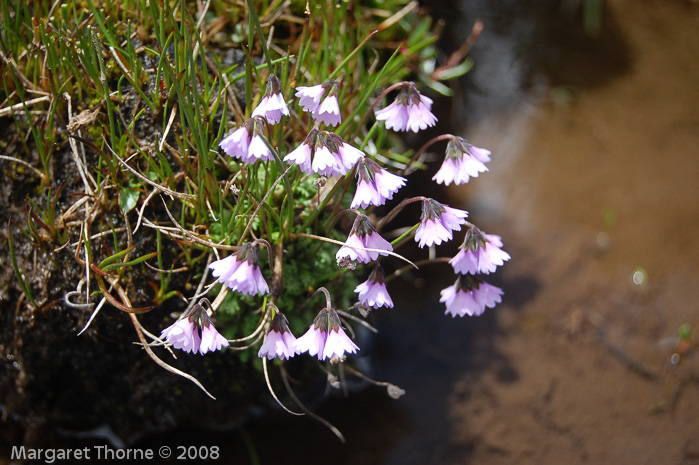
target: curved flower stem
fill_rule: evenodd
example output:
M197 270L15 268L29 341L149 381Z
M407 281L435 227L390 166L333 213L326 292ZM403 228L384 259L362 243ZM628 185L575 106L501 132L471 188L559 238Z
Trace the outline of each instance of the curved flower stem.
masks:
M276 402L287 412L293 415L302 416L306 414L304 413L294 412L285 406L279 399L274 391L272 387L269 379L269 375L267 365L267 356L262 357L263 370L265 378L266 383L269 391L272 395Z
M410 198L402 201L392 210L384 217L379 221L376 227L376 231L380 231L383 226L392 220L394 216L398 214L403 208L410 204L415 202L428 200L423 196L419 196L417 197Z
M352 320L368 329L370 331L378 335L378 330L373 326L366 321L351 314L345 311L341 310L336 310L337 313L343 317Z
M314 293L312 297L321 292L325 295L326 299L326 308L332 308L332 304L330 295L328 290L324 287L319 287Z
M236 339L229 339L228 342L231 343L245 342L258 336L259 333L263 330L269 319L270 312L264 312L262 320L254 332L247 336L242 338ZM271 303L267 305L272 305Z
M378 386L386 387L390 396L396 399L403 395L406 392L394 384L388 382L380 381L375 380L367 376L363 373L353 368L346 364L342 366L348 371L358 377L368 382Z
M309 416L325 426L333 432L343 444L346 444L346 440L339 429L318 415L310 411L299 399L294 392L288 380L289 376L283 365L279 365L280 372L285 386L289 395L292 399L299 407L302 410Z
M331 217L331 221L327 228L326 228L328 232L331 231L337 221L339 220L340 216L341 216L347 213L353 213L357 216L361 215L363 214L359 210L354 208L349 208L351 209L344 209L338 212L333 216Z
M399 171L398 173L402 175L406 173L415 161L419 159L419 158L426 149L432 145L440 141L454 139L452 138L456 137L451 134L445 134L435 137L427 142L419 149L415 152L406 166L406 167Z
M366 122L373 110L376 105L383 100L386 95L395 89L403 87L407 85L413 85L413 83L409 81L402 81L392 85L387 88L371 103L359 125L357 127L350 140L352 140L357 136L359 132Z

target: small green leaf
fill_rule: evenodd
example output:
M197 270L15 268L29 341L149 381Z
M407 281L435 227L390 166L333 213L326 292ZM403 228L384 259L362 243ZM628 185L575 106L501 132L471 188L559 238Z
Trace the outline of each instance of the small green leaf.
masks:
M158 252L151 252L153 253L146 254L128 262L122 263L115 263L108 265L103 268L103 271L108 272L121 267L132 266L143 262L151 258L158 256Z
M440 82L430 79L426 79L425 84L437 92L444 96L449 97L453 96L453 91L448 87Z
M132 189L125 188L121 190L119 197L119 202L121 207L124 212L128 212L133 209L136 205L140 195L140 191Z

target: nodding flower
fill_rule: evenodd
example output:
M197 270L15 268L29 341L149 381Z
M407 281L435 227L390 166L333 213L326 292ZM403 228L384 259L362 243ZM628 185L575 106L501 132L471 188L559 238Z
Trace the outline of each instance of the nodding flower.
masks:
M464 139L460 137L454 136L448 143L444 162L432 179L439 184L449 185L452 182L457 185L467 183L471 177L478 177L479 173L487 171L486 162L490 161L490 151L473 146Z
M276 357L282 360L286 360L292 357L296 354L296 339L290 331L288 327L288 322L285 316L281 312L277 311L271 323L270 328L258 353L258 357L262 358L266 357L270 360Z
M271 124L277 124L281 119L282 115L289 116L289 111L281 91L281 82L274 74L270 74L267 81L266 90L265 94L258 105L253 111L252 116L263 116Z
M457 273L464 274L475 274L480 273L485 274L489 274L495 271L498 266L502 266L504 262L510 259L510 255L501 249L503 246L500 236L488 234L484 233L474 226L468 229L463 243L460 248L459 252L449 262Z
M247 121L236 130L221 141L219 145L227 155L237 158L246 163L253 163L258 160L269 161L275 158L264 139L264 121L262 117L256 116Z
M329 359L333 361L338 360L343 360L345 357L345 353L354 353L359 349L345 333L341 325L339 317L333 308L328 307L321 310L305 334L296 340L296 353L302 353L307 352L312 356L317 356L318 360L322 360Z
M393 308L393 302L386 288L384 271L380 264L377 262L368 279L356 287L354 291L358 293L358 299L361 304L375 309L383 306Z
M419 243L419 247L437 245L452 239L454 230L459 231L469 213L465 211L449 207L438 202L432 199L423 199L421 222L416 231L415 236L415 240Z
M382 168L374 161L368 158L362 158L357 164L357 176L358 180L356 192L351 204L351 208L365 208L370 205L379 206L383 205L386 201L392 199L394 194L406 183L406 179L400 176L395 175Z
M228 341L216 330L210 317L205 309L200 305L196 303L191 309L172 325L162 331L161 335L173 348L183 350L189 353L199 353L203 355L209 352L217 351L229 345Z
M258 258L258 246L254 243L249 242L241 246L237 252L223 259L212 262L209 266L212 270L212 275L218 279L218 282L227 285L231 290L250 295L269 293L269 288L263 276L262 276Z
M300 98L299 103L305 112L310 112L313 118L317 121L333 127L341 123L341 118L337 96L338 90L338 85L337 81L331 79L322 84L310 87L300 86L296 88L297 91L295 95Z
M284 157L284 161L298 165L303 172L307 174L315 173L328 177L333 176L337 177L346 175L358 161L364 158L364 153L347 143L339 136L331 132L320 131L315 126L309 133L303 143Z
M406 131L410 130L416 132L423 130L436 124L437 119L431 112L432 100L420 94L414 83L406 83L401 89L394 102L388 106L375 112L377 120L384 120L387 129L392 129L396 131Z
M455 284L442 290L440 301L446 304L446 309L445 314L450 314L454 317L467 315L472 316L480 316L485 310L485 308L493 308L496 304L501 302L501 298L503 294L502 289L484 282L481 280L470 275L458 275Z
M391 244L380 236L367 216L363 214L359 214L356 218L345 245L340 248L336 254L336 260L340 266L350 266L350 262L355 261L361 263L367 263L377 260L380 254L387 256L388 252L392 252L393 248ZM363 249L375 249L378 251L361 250Z

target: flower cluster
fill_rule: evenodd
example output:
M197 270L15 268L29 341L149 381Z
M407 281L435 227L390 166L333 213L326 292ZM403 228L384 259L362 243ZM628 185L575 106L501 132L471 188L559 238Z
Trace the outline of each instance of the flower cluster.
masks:
M269 305L275 310L275 315L270 324L270 328L258 353L259 358L266 357L270 360L274 358L286 360L298 354L307 352L312 356L317 356L318 360L343 360L345 352L354 353L359 349L344 332L337 312L329 306L321 310L308 330L304 335L296 339L289 329L287 318L273 305ZM323 287L321 291L328 292Z
M284 161L298 165L305 174L317 174L328 177L333 176L337 177L346 175L360 159L364 159L364 153L347 143L339 136L331 132L321 131L315 126L309 133L303 143L284 157Z
M498 236L486 234L467 221L468 213L423 196L403 200L381 219L373 209L386 205L408 181L404 176L408 168L395 174L382 157L371 156L353 145L358 139L344 140L338 133L321 129L321 125L334 127L342 123L338 82L332 79L317 85L296 87L295 95L302 110L310 116L308 132L303 141L285 154L278 155L265 135L286 116L299 119L300 112L291 113L284 99L280 80L270 73L264 95L248 120L221 141L220 146L224 153L254 167L254 172L268 174L270 169L264 162L287 163L286 170L260 203L265 201L279 182L300 181L315 175L319 177L318 189L331 177L330 193L318 194L311 204L322 210L325 195L342 194L333 199L335 216L328 219L326 224L335 225L342 214L353 213L354 220L346 239L334 256L338 266L337 276L360 267L370 270L367 280L355 286L356 306L364 314L370 309L393 308L394 304L386 285L386 273L380 261L394 254L394 244L403 244L402 239L411 235L420 248L429 247L433 256L435 247L452 240L455 233L465 228L465 238L458 253L449 262L457 275L455 284L441 291L441 302L446 303L446 313L454 316L479 315L501 301L502 290L481 280L478 275L491 273L511 257L502 250L502 241ZM306 332L297 339L292 333L288 320L275 305L283 288L279 270L283 265L284 249L273 258L273 247L263 238L237 246L232 254L209 264L213 276L225 291L251 296L264 295L266 304L261 310L264 316L256 333L265 336L257 354L261 358L286 360L303 353L334 363L343 361L347 354L355 354L360 349L344 331L339 311L332 307L330 292L324 287L315 287L325 294L326 302ZM390 87L374 104L378 104L389 91L399 89L394 102L375 112L376 123L383 122L386 129L417 132L435 124L437 120L431 112L432 100L420 94L413 82L404 82ZM434 139L416 153L414 160L428 145L448 139L445 161L432 179L440 184L462 184L488 170L484 164L490 161L490 152L472 145L460 137L445 134ZM162 332L163 338L174 348L202 354L228 346L228 342L216 332L207 312L198 306ZM420 203L422 213L418 223L403 230L393 244L380 235L381 228L394 219L399 212L412 203ZM305 231L315 213L291 207L292 215L284 217L291 226L302 225L295 237L307 237L337 243L337 240L310 235ZM272 292L263 274L259 259L260 246L267 247L272 277ZM351 201L343 196L352 184L353 173L356 177L356 188ZM273 217L283 221L278 211L270 211ZM279 193L286 193L294 187L288 186ZM279 246L281 234L273 240Z

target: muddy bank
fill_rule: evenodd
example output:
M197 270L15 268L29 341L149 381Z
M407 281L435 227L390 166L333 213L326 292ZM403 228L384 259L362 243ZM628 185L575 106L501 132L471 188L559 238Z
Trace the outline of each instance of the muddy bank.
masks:
M698 161L695 150L699 141L698 95L699 70L695 58L699 52L699 8L689 2L619 1L606 4L630 49L630 70L600 86L546 87L524 96L510 113L471 125L467 131L473 141L493 148L498 155L488 175L453 195L474 201L473 215L484 219L504 236L513 259L501 274L509 297L497 313L496 353L508 360L513 375L506 381L491 370L462 378L454 386L450 400L450 448L469 447L469 453L439 463L459 463L464 458L480 463L699 463L699 357L696 346L699 323L699 250ZM694 329L694 348L676 364L670 363L680 325L687 323Z

